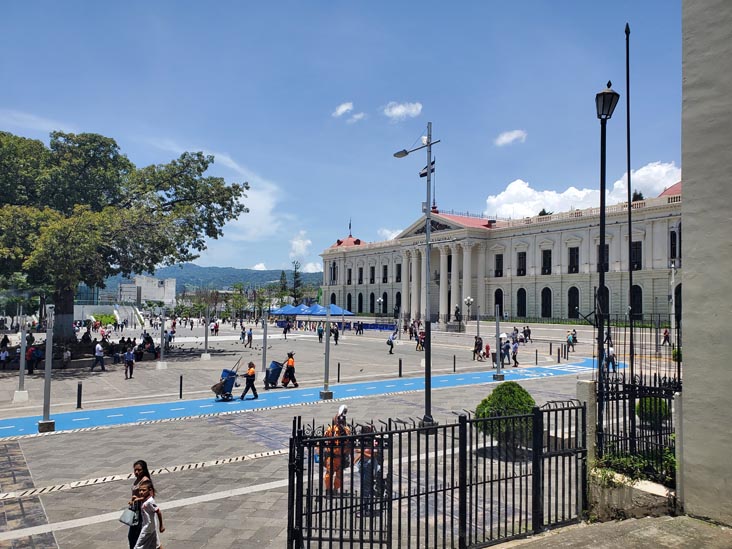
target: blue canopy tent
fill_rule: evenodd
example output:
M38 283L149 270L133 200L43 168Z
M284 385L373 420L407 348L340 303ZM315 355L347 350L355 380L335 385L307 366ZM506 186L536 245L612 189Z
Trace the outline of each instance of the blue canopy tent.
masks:
M293 315L299 314L296 308L290 304L288 304L276 310L269 313L276 316Z
M327 308L319 304L315 304L311 306L306 314L313 316L327 316ZM331 316L353 316L355 314L331 303L330 308L330 312Z
M296 314L301 315L307 315L310 308L304 304L301 304L293 308L297 311Z

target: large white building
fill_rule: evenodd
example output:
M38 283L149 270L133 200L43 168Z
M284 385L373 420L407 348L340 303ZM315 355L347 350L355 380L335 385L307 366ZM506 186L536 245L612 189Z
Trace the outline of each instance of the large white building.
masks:
M432 207L430 274L426 273L425 238L425 217L421 217L391 241L367 243L350 235L322 252L324 272L324 294L328 300L356 313L393 314L397 306L403 318L424 319L426 284L430 283L431 319L443 325L453 316L456 304L466 316L465 297L473 297L470 316L493 316L497 306L501 315L516 318L577 318L594 310L594 294L598 281L599 234L599 207L520 219L490 219L484 216L442 212ZM680 181L657 197L632 203L632 251L629 258L628 241L627 202L607 207L606 253L608 257L606 284L609 294L609 314L627 315L629 302L628 265L633 267L632 311L635 315L670 314L673 302L680 309L681 225L681 185Z
M159 279L149 276L139 275L134 277L134 281L124 281L119 285L118 296L119 301L124 302L136 303L138 306L147 301L158 301L163 303L167 307L174 307L176 303L176 278Z

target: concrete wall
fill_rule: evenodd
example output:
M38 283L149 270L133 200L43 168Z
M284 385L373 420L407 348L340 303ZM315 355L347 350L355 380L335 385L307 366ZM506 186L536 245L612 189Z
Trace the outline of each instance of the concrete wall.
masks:
M729 338L724 337L732 327L732 190L732 3L728 0L683 0L683 90L682 131L683 203L682 207L684 268L682 293L683 303L684 356L683 483L686 513L707 517L732 525L732 435L732 374ZM717 335L708 339L703 334Z

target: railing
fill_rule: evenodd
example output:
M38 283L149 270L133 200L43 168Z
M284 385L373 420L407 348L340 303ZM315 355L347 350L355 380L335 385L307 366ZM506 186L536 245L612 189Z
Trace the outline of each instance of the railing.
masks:
M457 422L422 428L416 420L391 419L376 430L366 425L351 425L349 431L328 437L324 426L303 425L300 418L295 418L290 446L288 525L288 548L347 546L391 547L472 548L525 536L550 528L578 521L586 509L586 409L576 401L549 404L523 415L471 419L463 413Z

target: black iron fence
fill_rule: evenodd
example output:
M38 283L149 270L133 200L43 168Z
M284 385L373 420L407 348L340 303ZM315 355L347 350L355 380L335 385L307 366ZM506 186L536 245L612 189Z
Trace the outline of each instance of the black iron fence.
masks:
M481 547L577 521L586 507L586 410L578 401L549 403L527 415L474 419L463 413L455 423L422 427L415 421L391 420L374 430L372 426L352 425L348 433L327 437L325 428L302 424L301 418L295 418L290 446L288 548L335 547L461 548Z
M615 364L607 359L598 379L598 423L597 434L598 456L602 464L637 478L647 478L674 488L676 467L675 456L674 394L682 391L682 336L680 323L667 316L653 315L633 322L632 332L626 317L610 319L610 337L605 336L605 355L612 344L615 356Z

